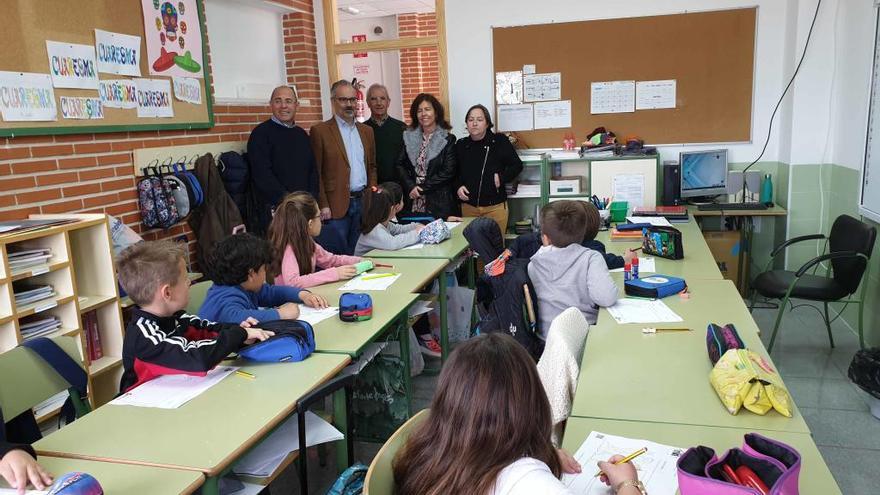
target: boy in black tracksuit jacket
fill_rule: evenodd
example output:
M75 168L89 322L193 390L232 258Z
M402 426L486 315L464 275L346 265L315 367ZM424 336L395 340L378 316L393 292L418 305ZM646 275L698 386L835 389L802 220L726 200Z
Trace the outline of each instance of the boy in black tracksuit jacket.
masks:
M127 326L122 350L123 374L120 384L120 393L124 393L145 382L162 375L173 374L186 374L203 376L232 352L237 351L242 345L264 340L274 333L251 327L257 320L249 319L239 325L216 323L183 312L189 300L189 284L184 259L184 248L179 244L169 241L140 243L129 247L118 255L117 268L121 285L137 305Z

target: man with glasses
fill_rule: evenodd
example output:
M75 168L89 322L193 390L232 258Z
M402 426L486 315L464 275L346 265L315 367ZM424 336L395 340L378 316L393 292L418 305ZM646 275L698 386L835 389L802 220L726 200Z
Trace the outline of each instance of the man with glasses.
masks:
M396 162L403 147L403 132L407 124L388 115L388 108L390 104L390 100L387 89L383 84L372 84L366 92L367 104L371 111L371 117L364 123L373 129L375 139L378 182L400 182L396 169Z
M255 127L249 138L247 148L252 180L259 205L264 205L265 209L259 212L259 224L265 228L270 218L270 210L276 206L288 192L307 191L316 197L319 192L319 176L314 156L306 132L295 124L298 101L295 89L289 86L279 86L273 90L269 102L272 113L271 118Z
M311 146L315 157L319 176L319 192L317 198L325 224L317 241L322 247L336 254L352 254L360 234L361 209L361 199L364 189L377 184L374 135L371 128L355 120L357 98L355 89L349 81L341 80L334 83L331 88L331 98L334 116L330 119L312 127L310 131Z

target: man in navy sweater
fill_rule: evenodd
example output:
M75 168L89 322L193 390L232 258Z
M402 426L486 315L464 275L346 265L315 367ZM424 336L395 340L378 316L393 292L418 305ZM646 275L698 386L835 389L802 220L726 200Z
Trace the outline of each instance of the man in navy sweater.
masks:
M253 184L260 203L273 207L279 203L287 193L298 191L307 191L317 198L319 193L319 178L314 155L311 148L309 137L303 129L295 125L298 101L294 88L287 86L280 86L273 90L270 101L273 117L254 128L248 141L247 150Z

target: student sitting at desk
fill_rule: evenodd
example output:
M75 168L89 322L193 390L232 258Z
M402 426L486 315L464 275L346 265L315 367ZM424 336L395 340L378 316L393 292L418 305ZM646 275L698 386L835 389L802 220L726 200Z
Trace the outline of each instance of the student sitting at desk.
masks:
M267 241L247 233L228 236L216 245L211 256L210 272L214 284L208 291L204 302L198 312L201 317L209 320L230 323L252 319L257 321L299 318L300 311L297 303L303 302L308 306L316 308L328 307L326 299L307 290L294 287L274 286L266 283L266 268L272 261L271 251Z
M129 296L136 304L125 332L122 354L123 372L120 387L121 394L160 375L173 374L204 375L232 352L237 351L242 345L266 339L274 333L251 327L253 321L243 321L239 324L219 324L183 313L189 299L189 280L184 259L185 249L181 244L166 240L162 241L138 243L127 248L118 255L116 265L119 281Z
M270 266L270 273L274 275L275 284L303 288L307 288L351 278L357 274L354 264L362 261L360 257L333 254L327 251L313 239L321 234L322 224L318 203L310 193L299 191L287 195L277 208L269 228L268 238L273 249L275 258Z
M574 201L574 203L583 207L587 216L586 230L581 245L586 248L601 253L605 260L609 270L624 267L625 263L629 262L636 256L631 249L626 249L624 256L619 256L612 253L607 253L603 243L595 239L601 224L601 219L597 210L592 203L581 201ZM511 257L524 258L530 258L538 251L542 244L540 232L521 234L509 244L508 248L511 252Z
M569 307L578 307L590 324L596 324L598 307L612 306L617 300L618 288L611 277L604 258L599 252L586 248L580 244L584 237L588 222L586 210L575 201L556 201L545 205L541 211L541 232L542 246L531 258L528 268L528 274L534 286L538 303L539 329L541 337L546 339L546 333L553 318ZM597 229L597 222L589 222L592 230Z
M52 477L36 462L36 455L30 445L17 445L0 440L0 475L12 488L16 489L18 494L23 495L29 482L38 490L43 490L53 483Z
M423 229L423 225L415 223L400 225L392 221L403 207L403 197L402 190L398 184L386 182L365 190L363 197L363 211L361 223L362 234L357 243L354 255L361 256L374 249L387 250L397 250L415 244L419 242L419 232Z
M397 495L473 494L478 495L572 495L559 478L562 473L580 473L581 467L574 458L551 444L552 421L549 403L534 362L522 346L503 332L479 335L459 345L453 352L441 372L428 418L414 429L392 463ZM608 474L601 479L617 490L618 495L640 495L639 489L627 485L638 482L635 468L630 462L617 465L602 462L598 467Z

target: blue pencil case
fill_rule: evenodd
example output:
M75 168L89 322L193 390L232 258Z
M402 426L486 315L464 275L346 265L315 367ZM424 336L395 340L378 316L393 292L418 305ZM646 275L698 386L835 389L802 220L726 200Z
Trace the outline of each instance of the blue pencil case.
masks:
M651 223L624 223L622 224L617 224L616 228L619 231L637 230L641 230L645 228L651 227Z
M685 280L680 278L664 275L657 274L647 277L629 280L625 282L625 294L632 296L658 299L679 293L687 287Z

